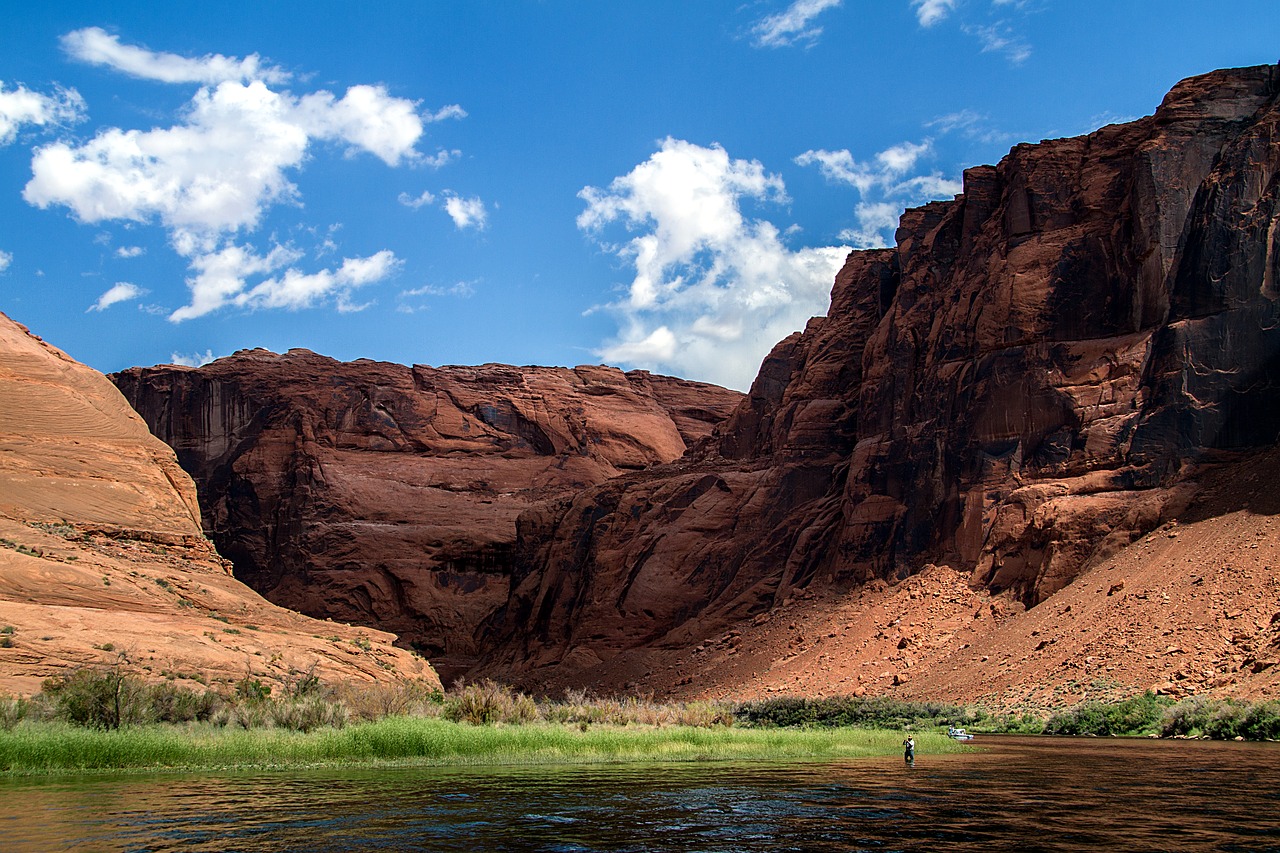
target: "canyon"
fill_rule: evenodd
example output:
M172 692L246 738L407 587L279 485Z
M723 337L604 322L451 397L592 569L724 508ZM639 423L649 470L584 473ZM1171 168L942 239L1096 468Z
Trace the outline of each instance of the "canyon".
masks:
M198 484L208 533L241 579L276 603L309 615L384 628L425 654L448 680L475 665L480 649L477 629L508 601L518 516L537 504L578 493L630 471L677 459L730 413L743 395L714 386L608 367L411 367L365 360L343 363L301 349L280 354L255 349L194 369L166 366L125 371L112 377L157 436L169 443Z
M310 353L243 352L198 369L165 366L125 371L111 378L197 482L207 531L241 577L275 601L311 614L387 628L423 650L448 677L493 677L545 693L569 687L683 696L855 693L1056 703L1148 690L1278 696L1280 605L1271 487L1280 421L1280 289L1280 68L1261 66L1213 72L1179 82L1151 116L1081 136L1017 145L998 165L967 169L960 196L905 212L893 248L853 251L835 281L829 311L773 348L746 397L708 386L606 368L408 368L363 361L341 364Z
M331 682L373 683L412 679L439 688L439 680L425 659L393 645L394 636L376 629L307 618L266 601L232 576L231 567L203 534L195 484L179 466L171 449L152 436L115 387L101 374L77 362L0 313L0 627L0 693L37 693L43 680L86 667L119 667L154 681L164 679L229 688L246 677L284 688L309 674Z

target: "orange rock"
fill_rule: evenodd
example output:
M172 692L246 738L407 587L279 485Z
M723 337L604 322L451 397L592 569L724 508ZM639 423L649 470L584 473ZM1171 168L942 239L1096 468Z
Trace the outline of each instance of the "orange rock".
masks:
M393 634L314 621L271 604L231 577L229 566L202 534L194 484L178 465L171 449L154 437L108 379L31 335L0 313L0 629L0 691L36 692L42 679L80 666L118 663L149 678L182 678L204 683L233 682L248 676L284 683L309 670L325 681L367 681L412 678L439 683L427 662L393 646Z

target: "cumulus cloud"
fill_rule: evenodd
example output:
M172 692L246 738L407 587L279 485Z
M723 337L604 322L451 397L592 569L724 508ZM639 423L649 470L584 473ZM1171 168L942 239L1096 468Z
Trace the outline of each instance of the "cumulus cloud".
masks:
M64 50L73 58L90 64L103 65L134 77L169 83L192 83L211 84L226 81L243 81L260 80L270 83L283 83L292 76L277 68L264 65L257 54L241 59L214 54L196 58L189 58L170 53L151 51L137 46L121 44L119 38L98 27L90 27L67 33L61 39Z
M216 360L211 349L207 349L204 353L183 354L175 351L171 355L171 363L177 365L195 368L201 367Z
M962 191L962 181L946 178L938 170L914 175L922 162L933 154L932 142L927 140L920 143L904 142L877 153L870 162L858 162L847 149L829 151L820 149L807 151L795 158L797 164L803 166L816 165L826 178L855 187L861 198L854 211L857 225L842 232L839 237L860 249L889 245L901 213L907 207L941 197L953 196Z
M370 151L392 166L410 154L423 126L412 117L413 103L388 96L377 87L352 87L341 101L324 91L300 99L270 90L261 80L248 83L226 82L199 91L190 103L184 124L144 131L107 128L81 146L59 141L36 150L32 163L33 176L24 190L24 199L41 208L66 205L81 222L92 223L116 219L146 221L155 218L169 228L203 236L255 227L265 209L272 204L295 199L297 191L286 172L301 166L312 138L337 138Z
M628 264L634 274L622 298L604 308L619 317L620 333L596 352L606 361L672 372L746 389L771 346L826 309L834 276L847 254L847 247L787 248L774 224L743 215L743 202L780 203L788 201L782 177L767 172L760 162L734 159L720 146L705 147L668 137L653 156L604 188L586 187L578 194L587 205L576 221L579 227L600 239L602 246ZM624 226L626 239L616 243L605 238L604 230L611 226Z
M781 12L763 18L752 27L755 45L759 47L783 47L801 43L813 44L822 33L822 28L814 25L813 20L824 11L841 6L842 0L795 0L786 9Z
M138 246L123 246L117 248L115 252L115 257L123 259L129 259L139 257L145 254L145 248Z
M356 85L349 88L343 98L337 100L331 92L322 91L304 96L296 104L297 123L314 137L344 141L374 154L391 166L397 165L405 158L413 159L419 156L414 147L424 131L423 118L417 114L417 105L407 99L392 97L383 86Z
M305 272L293 266L302 253L277 244L264 253L236 238L257 228L271 206L301 202L291 175L305 164L317 142L346 144L349 154L368 152L390 166L424 160L417 148L427 121L466 115L456 104L424 117L414 101L393 96L383 86L351 85L341 97L324 90L298 95L270 86L290 78L255 55L243 59L215 54L192 59L125 44L98 27L70 32L62 41L70 56L136 76L171 83L201 84L176 125L145 130L106 128L84 143L62 141L40 147L32 157L32 177L22 193L27 202L43 209L61 205L84 224L110 221L157 222L169 232L171 246L189 261L191 301L169 315L176 323L231 305L246 308L300 308L332 299L340 311L358 308L348 301L352 289L393 274L400 262L388 249L363 258L346 258L340 268ZM435 166L447 161L437 157L425 158Z
M924 27L931 27L945 19L954 9L956 5L956 0L911 0L911 6L915 10L919 24Z
M0 250L0 273L5 272L11 264L13 257L11 253Z
M98 300L86 310L91 311L102 311L111 306L120 302L135 300L146 294L148 291L134 284L126 282L118 282L100 296Z
M483 202L478 197L464 198L452 193L448 193L443 203L445 210L459 229L475 228L482 231L487 225L487 211Z
M365 258L345 258L340 268L304 273L291 265L301 258L301 253L288 247L277 245L266 255L256 254L250 247L232 244L217 251L195 255L190 263L195 275L187 280L192 303L173 312L168 319L177 322L205 315L228 305L250 309L283 308L293 310L311 307L331 299L340 310L352 310L350 295L354 289L389 277L399 269L401 263L390 250L384 250ZM269 275L251 287L250 278Z
M85 107L83 99L74 89L60 89L53 95L47 95L32 91L19 84L14 89L6 89L4 82L0 80L0 145L10 144L16 138L19 128L25 125L47 126L73 123L82 119Z

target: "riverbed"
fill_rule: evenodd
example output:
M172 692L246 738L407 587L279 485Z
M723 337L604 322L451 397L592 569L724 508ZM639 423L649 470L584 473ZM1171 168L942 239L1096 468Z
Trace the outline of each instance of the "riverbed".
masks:
M565 853L596 851L1033 851L1165 850L1280 851L1280 744L1061 738L983 737L970 754L938 756L920 753L912 766L897 758L776 764L767 762L298 770L192 774L180 773L0 780L0 849L7 851L543 851Z

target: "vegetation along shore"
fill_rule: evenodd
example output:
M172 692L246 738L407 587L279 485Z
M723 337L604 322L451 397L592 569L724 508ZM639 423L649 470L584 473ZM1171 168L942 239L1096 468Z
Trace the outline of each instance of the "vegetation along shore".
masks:
M492 764L770 759L791 760L880 756L898 752L904 730L913 733L921 755L965 750L940 731L948 726L964 726L973 731L1060 734L1203 736L1218 738L1274 739L1280 736L1280 703L1193 699L1177 702L1150 694L1111 704L1091 703L1043 719L1031 714L992 714L975 707L858 697L815 699L788 697L744 703L657 703L637 697L603 698L571 693L558 700L540 700L491 682L461 685L445 694L416 682L356 688L326 686L304 674L277 694L256 679L244 679L233 695L196 690L171 682L148 685L112 669L83 670L45 683L43 691L31 699L0 697L0 774L19 775L171 768L198 769L387 763Z

